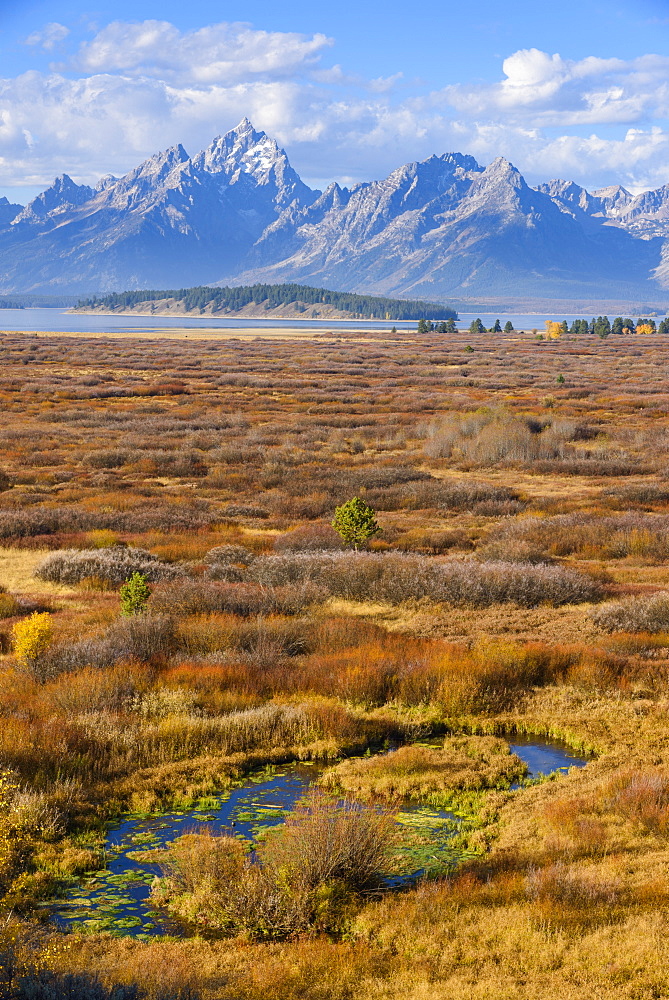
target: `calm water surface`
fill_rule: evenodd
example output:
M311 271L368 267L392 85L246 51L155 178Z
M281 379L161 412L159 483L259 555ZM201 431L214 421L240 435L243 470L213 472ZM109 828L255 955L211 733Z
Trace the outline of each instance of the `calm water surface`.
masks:
M100 333L142 334L148 332L179 330L225 329L232 330L258 329L277 330L289 328L323 332L358 329L390 331L393 325L399 330L416 330L416 321L303 320L293 319L288 320L248 318L242 319L199 317L161 317L117 315L110 316L73 314L64 309L42 308L0 309L0 331ZM459 328L465 331L476 317L489 329L498 318L503 326L510 319L516 330L544 330L547 319L571 322L577 318L591 318L578 314L460 313Z

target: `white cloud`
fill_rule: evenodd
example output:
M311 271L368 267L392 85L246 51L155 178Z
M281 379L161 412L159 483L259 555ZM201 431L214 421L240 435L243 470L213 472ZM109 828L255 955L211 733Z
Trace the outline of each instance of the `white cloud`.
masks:
M647 56L628 61L590 57L579 61L565 60L558 54L550 55L535 48L515 52L503 62L504 79L492 85L473 87L461 84L448 87L441 92L438 99L445 105L478 118L504 115L509 122L532 120L534 124L544 127L619 124L630 124L652 116L666 116L669 105L669 57Z
M245 24L219 24L183 33L166 21L116 22L102 29L65 64L46 74L33 71L0 82L0 186L47 185L56 173L67 172L80 181L92 182L105 173L121 174L154 152L180 141L192 154L246 115L285 145L297 170L308 180L364 180L384 176L403 162L451 150L471 153L485 164L500 154L510 159L533 181L561 175L592 187L620 181L630 187L655 186L669 181L669 135L660 125L669 115L669 58L653 54L629 61L591 57L576 61L530 48L512 54L503 61L503 78L489 86L460 84L437 92L406 96L399 75L367 81L348 74L339 66L323 64L332 43L326 36L262 31Z
M72 68L86 73L121 72L127 75L156 77L171 83L194 84L232 84L251 79L289 77L309 69L317 63L324 50L333 44L324 34L307 35L257 30L245 23L221 23L183 33L167 21L148 20L140 23L113 22L104 28L89 42L82 45L71 64Z
M64 25L57 22L50 22L44 26L43 30L34 32L26 38L26 44L32 46L39 46L48 51L52 50L70 34L70 29Z

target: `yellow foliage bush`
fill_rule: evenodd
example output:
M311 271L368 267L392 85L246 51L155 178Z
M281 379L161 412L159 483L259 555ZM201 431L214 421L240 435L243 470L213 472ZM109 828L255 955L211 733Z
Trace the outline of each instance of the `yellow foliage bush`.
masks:
M53 635L52 616L47 612L36 612L13 625L12 632L15 655L23 662L33 662L49 648Z

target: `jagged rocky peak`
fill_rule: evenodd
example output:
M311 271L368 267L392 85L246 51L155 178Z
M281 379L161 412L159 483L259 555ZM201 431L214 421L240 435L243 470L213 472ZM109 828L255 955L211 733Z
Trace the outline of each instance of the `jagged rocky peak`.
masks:
M327 205L328 208L340 208L346 205L349 201L351 192L347 187L342 188L337 182L331 182L314 203L314 207Z
M257 176L268 173L280 160L287 161L286 153L279 147L277 143L263 132L257 132L246 116L235 128L223 135L217 136L207 148L193 158L194 167L213 173L224 173L230 176L239 171Z
M468 200L479 205L483 205L489 210L495 210L504 207L518 207L521 199L526 199L530 194L530 190L519 171L507 160L501 156L494 160L479 174L475 178L468 192Z
M79 185L66 174L62 174L56 178L50 186L30 202L15 218L14 224L42 222L55 216L64 214L68 211L83 204L93 196L93 189L86 185Z
M118 182L118 178L112 174L108 174L99 179L94 188L95 193L100 193Z
M434 154L422 161L414 161L403 165L395 169L386 179L379 183L392 187L421 184L427 185L436 191L443 190L451 186L454 180L459 180L469 182L484 170L473 157L455 153L447 153L440 155Z
M535 190L546 195L562 210L574 215L579 211L593 217L605 216L608 214L606 205L598 195L590 193L584 188L573 182L560 179L554 179L544 183L537 185Z
M98 291L112 287L177 287L218 282L299 281L333 287L364 287L369 292L451 297L466 288L469 295L507 293L511 278L518 294L583 292L586 285L592 295L607 287L639 297L658 280L669 282L669 270L658 272L659 245L669 234L669 187L634 197L618 186L591 193L569 181L555 180L531 189L511 163L500 157L484 168L471 156L451 151L400 166L384 179L344 188L332 183L323 194L309 189L301 180L278 143L245 119L190 160L181 144L154 155L121 178L104 177L93 190L63 175L24 210L0 200L0 280L8 290Z
M484 168L479 164L473 156L454 152L449 152L439 155L434 154L422 162L436 167L444 174L470 178L483 172Z
M273 196L278 206L285 207L296 198L304 204L311 204L320 192L315 192L306 186L292 167L284 150L263 131L256 131L249 119L245 117L234 129L214 139L207 149L197 154L192 161L194 171L220 175L226 186L250 181L254 187L273 189Z
M669 184L656 189L643 192L633 197L623 205L622 209L617 213L619 217L623 217L630 222L635 222L641 217L666 219L669 215Z
M583 188L574 182L555 178L537 185L535 189L540 192L548 195L552 198L561 201L584 207L586 201L590 196L586 189Z
M0 197L0 228L4 228L10 225L17 215L22 211L24 206L10 202L5 196Z
M592 195L598 199L607 215L618 215L625 211L626 207L634 200L634 196L620 185L610 185L610 186L595 190Z
M514 167L512 163L505 158L500 156L494 159L483 171L480 179L481 183L499 183L510 184L515 187L520 187L525 185L524 180L518 169Z
M146 207L162 196L165 190L178 186L184 171L190 162L188 155L181 144L177 144L150 157L118 180L112 178L106 183L101 182L96 189L96 203L120 211Z
M116 183L130 186L140 181L157 185L165 181L174 169L182 166L189 162L189 157L182 144L177 144L163 151L155 154L144 161L137 167L124 176Z

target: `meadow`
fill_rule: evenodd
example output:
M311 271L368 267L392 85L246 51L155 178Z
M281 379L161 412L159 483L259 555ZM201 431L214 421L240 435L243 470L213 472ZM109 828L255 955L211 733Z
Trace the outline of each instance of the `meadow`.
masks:
M476 1000L652 999L669 994L669 414L665 336L582 336L540 341L530 333L324 332L308 338L63 336L0 333L0 997L85 1000L438 1000L467 994ZM117 816L187 806L266 765L301 760L329 764L322 786L260 850L262 865L249 861L238 839L188 835L175 844L157 894L193 923L191 936L136 940L111 933L61 934L48 919L48 904L76 878L103 867L105 826ZM455 872L389 891L378 877L394 851L393 809L420 796L468 808L471 821L461 834L468 858ZM550 735L594 756L586 767L513 791L524 770L505 750L512 734ZM356 495L373 507L382 530L359 552L346 548L330 524L336 507ZM118 590L134 571L144 575L151 592L143 614L122 616ZM353 796L338 812L326 789ZM26 646L15 642L32 621Z

